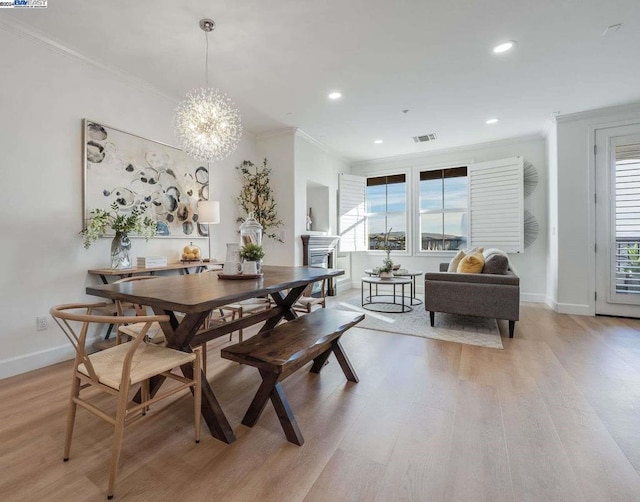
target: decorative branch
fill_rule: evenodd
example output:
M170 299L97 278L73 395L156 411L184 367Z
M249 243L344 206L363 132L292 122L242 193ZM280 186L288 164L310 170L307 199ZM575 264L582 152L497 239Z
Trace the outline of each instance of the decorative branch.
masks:
M283 226L283 222L278 218L277 214L276 203L274 199L272 190L269 184L269 176L272 171L267 165L267 160L265 157L262 168L256 166L250 161L243 161L241 165L235 168L240 171L242 178L242 187L239 195L237 199L242 210L246 215L238 218L236 222L240 223L244 222L250 213L253 213L254 217L263 227L263 236L280 242L284 241L273 231L277 228Z

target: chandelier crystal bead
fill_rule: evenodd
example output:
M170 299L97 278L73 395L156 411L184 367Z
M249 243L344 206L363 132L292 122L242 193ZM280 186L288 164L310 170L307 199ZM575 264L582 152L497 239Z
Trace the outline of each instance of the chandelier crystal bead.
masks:
M175 131L184 151L193 158L202 161L211 161L222 160L234 151L237 147L242 135L241 116L234 103L225 93L213 88L198 88L189 91L185 97L178 105L175 112Z

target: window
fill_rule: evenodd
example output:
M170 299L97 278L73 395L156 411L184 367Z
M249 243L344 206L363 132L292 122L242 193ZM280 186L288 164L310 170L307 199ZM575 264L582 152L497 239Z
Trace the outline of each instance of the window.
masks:
M368 228L368 250L383 250L385 235L389 231L389 245L392 250L407 250L407 197L406 174L401 174L367 178L366 187L367 220Z
M452 168L426 171L420 172L419 191L419 215L420 251L456 250L466 247L468 232L468 190L467 167Z

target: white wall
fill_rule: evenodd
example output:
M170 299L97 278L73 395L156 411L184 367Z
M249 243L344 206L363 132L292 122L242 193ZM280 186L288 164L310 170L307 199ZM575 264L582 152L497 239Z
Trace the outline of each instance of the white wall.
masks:
M547 280L546 303L553 308L557 310L558 278L558 194L557 188L558 184L558 156L557 133L557 127L554 121L548 132L546 144L547 148L548 180L548 211L547 234L548 242L547 265Z
M557 195L557 232L558 238L557 251L551 248L552 260L557 260L557 296L550 299L555 301L559 312L592 315L596 312L594 296L595 286L594 234L595 230L593 196L595 187L594 183L593 150L595 130L601 128L640 122L640 102L623 106L596 110L557 117L557 180L551 188Z
M82 228L82 193L81 118L86 117L147 138L176 145L172 130L172 114L175 102L139 83L88 63L0 24L0 46L12 49L0 51L0 66L3 70L0 82L0 170L6 212L0 220L0 305L2 320L0 332L0 378L70 358L72 348L50 318L47 331L35 331L35 316L48 316L48 310L53 304L97 299L84 295L86 285L99 282L98 277L87 275L87 269L109 266L109 239L101 239L88 250L84 250L79 232ZM225 241L237 241L235 197L239 192L239 182L234 167L247 158L255 158L255 141L247 136L232 157L211 166L211 197L221 201L222 223L213 227L213 256L224 258ZM175 260L188 239L154 239L146 243L141 239L134 239L132 255L166 255ZM198 239L196 243L206 250L207 239Z
M541 230L536 241L521 254L511 254L510 258L521 279L522 300L543 302L546 294L547 226L547 162L544 137L527 137L432 152L427 154L399 157L358 163L351 165L351 174L367 176L390 172L408 170L410 174L410 198L413 193L413 184L417 183L416 172L413 168L443 167L456 166L517 156L521 156L535 166L539 174L539 185L533 194L525 200L525 208L537 218ZM454 253L444 252L426 256L409 252L404 254L392 255L393 261L411 270L437 271L439 263L449 261ZM380 265L384 254L378 253L354 253L352 260L354 287L361 287L357 279L364 274L364 270ZM417 285L420 290L422 286L419 280Z
M272 170L270 181L276 203L276 208L279 219L283 222L281 234L284 244L270 239L263 239L265 251L264 264L290 266L295 263L295 253L296 239L294 215L295 207L294 176L294 145L295 129L287 129L276 133L259 136L256 141L257 159L253 162L261 166L264 158L268 159L268 165Z
M298 130L295 141L295 182L296 192L295 207L296 229L297 236L296 243L296 264L302 264L302 243L299 236L306 233L306 213L309 207L319 206L317 198L314 202L307 200L307 189L309 185L316 186L316 193L325 193L329 196L324 203L328 205L321 212L329 216L323 229L329 235L338 235L337 207L338 205L337 198L340 173L350 173L350 168L348 162L305 133ZM346 273L337 279L336 285L339 290L344 287L349 288L351 284L351 254L337 254L334 267L343 269ZM317 186L326 187L326 190L318 189Z
M338 176L340 172L349 172L348 163L323 145L299 129L292 128L257 137L257 147L260 158L267 156L270 165L273 169L272 182L277 203L279 217L284 221L284 246L267 242L265 246L265 263L284 265L302 265L302 242L300 236L306 233L306 217L309 205L307 198L307 187L316 187L318 193L329 193L326 201L328 220L325 224L327 233L335 235L337 231L337 202ZM340 259L340 268L345 268L346 273L342 280L349 275L349 256ZM321 188L326 186L326 191Z

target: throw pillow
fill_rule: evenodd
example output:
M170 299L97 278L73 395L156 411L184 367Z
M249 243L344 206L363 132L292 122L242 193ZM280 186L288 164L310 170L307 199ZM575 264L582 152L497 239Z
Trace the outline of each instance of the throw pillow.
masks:
M485 259L485 261L492 255L497 255L495 254L501 255L507 258L508 260L508 256L507 253L497 248L489 248L483 251L483 255Z
M458 252L451 261L447 270L447 272L457 272L458 266L460 262L466 255L464 251L463 250L459 250Z
M507 257L503 255L499 254L491 254L487 259L482 270L482 274L494 274L505 275L509 267L509 261Z
M461 260L458 266L457 273L481 273L485 262L484 258L481 252L477 252L466 256Z

